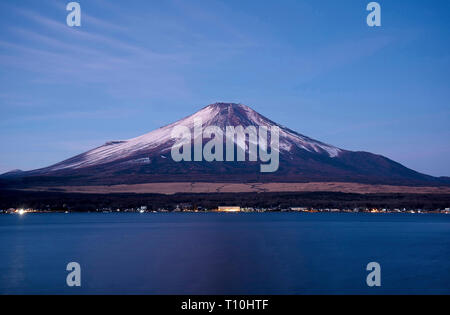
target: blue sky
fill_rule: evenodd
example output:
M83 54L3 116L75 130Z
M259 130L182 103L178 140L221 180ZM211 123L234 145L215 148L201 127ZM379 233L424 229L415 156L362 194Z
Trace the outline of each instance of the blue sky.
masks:
M82 11L81 28L71 28L66 25L66 0L2 0L0 8L0 173L18 168L26 170L47 166L112 140L128 139L145 133L197 111L205 105L219 101L244 103L273 120L311 137L350 150L359 150L382 154L418 171L439 176L450 176L450 103L449 75L450 71L450 1L379 1L382 8L382 28L369 28L366 23L368 0L324 1L274 0L188 0L99 0L79 1Z

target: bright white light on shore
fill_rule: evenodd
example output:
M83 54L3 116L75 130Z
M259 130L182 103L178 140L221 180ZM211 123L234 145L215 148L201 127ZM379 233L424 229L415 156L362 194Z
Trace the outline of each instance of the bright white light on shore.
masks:
M19 209L18 212L19 215L24 215L26 213L24 209Z
M226 207L219 206L218 211L221 212L227 212L231 213L240 212L241 210L241 208L237 206L224 206Z

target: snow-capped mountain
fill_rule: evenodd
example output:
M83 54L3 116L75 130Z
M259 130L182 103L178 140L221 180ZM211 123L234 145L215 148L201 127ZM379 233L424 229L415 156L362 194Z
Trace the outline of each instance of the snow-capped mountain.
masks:
M171 135L171 131L177 126L185 126L193 130L195 120L201 120L204 126L217 126L224 129L228 126L265 126L269 128L276 126L280 127L280 151L290 152L294 148L304 149L309 152L320 154L325 154L331 157L337 157L342 150L304 136L286 128L278 125L258 113L247 106L240 104L233 104L217 103L208 106L190 116L171 124L146 134L135 138L123 141L111 141L102 146L75 157L39 171L40 173L72 169L79 169L119 161L134 163L146 163L149 159L137 158L134 157L144 154L156 156L160 155L165 156L170 156L170 152L173 142Z
M310 138L278 124L261 115L249 107L241 104L223 103L216 103L205 107L194 114L169 125L133 139L107 142L102 146L43 169L9 175L25 183L35 184L39 183L79 185L122 184L156 182L229 181L238 182L267 181L290 182L323 181L336 181L399 184L430 184L440 182L437 178L418 173L382 156L364 152L351 152ZM216 126L224 129L228 126L264 126L268 128L279 127L279 151L280 159L278 172L263 174L259 172L259 162L175 162L171 157L171 149L176 140L172 138L172 130L177 126L184 126L194 130L194 122L199 120L203 122L203 127ZM248 141L244 150L248 151Z

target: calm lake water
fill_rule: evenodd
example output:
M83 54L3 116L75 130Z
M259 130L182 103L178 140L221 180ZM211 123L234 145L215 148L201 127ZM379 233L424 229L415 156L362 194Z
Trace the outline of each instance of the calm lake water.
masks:
M384 294L450 293L450 215L372 214L308 214L286 213L242 214L50 214L0 215L0 294L103 294L314 294ZM66 264L75 261L81 265L82 287L72 288L66 286ZM381 288L369 288L366 284L366 265L373 261L381 263Z

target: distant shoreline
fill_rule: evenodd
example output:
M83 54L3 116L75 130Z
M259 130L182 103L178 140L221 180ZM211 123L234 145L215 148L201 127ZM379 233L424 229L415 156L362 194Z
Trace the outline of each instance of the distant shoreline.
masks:
M300 211L284 210L242 211L230 213L215 210L199 211L188 210L178 211L168 211L170 210L160 211L156 210L152 211L143 211L143 212L135 210L119 211L106 211L102 210L96 211L49 211L29 210L23 211L21 214L19 209L14 209L14 211L8 211L0 210L0 215L15 215L50 214L67 214L80 213L103 214L122 214L126 213L145 214L221 214L228 215L235 214L239 215L248 214L277 213L315 214L332 213L337 213L341 214L345 213L350 214L377 214L381 215L386 214L420 214L418 215L435 214L450 215L450 211L444 210L422 210L414 209L395 211L390 210L388 211L382 211L378 210L375 212L370 210L366 211L354 211L350 209L346 210L334 209L317 209L313 211Z
M103 194L77 193L46 191L0 190L0 210L17 209L30 209L44 211L95 212L124 210L137 211L141 210L148 211L166 210L171 211L178 209L189 211L209 211L217 209L222 206L252 210L265 209L271 211L296 210L301 211L305 210L322 211L326 209L340 211L368 211L372 209L391 211L397 212L411 210L432 211L450 209L450 194L436 194L384 193L363 194L336 192L261 192L195 193L159 194L115 193Z

